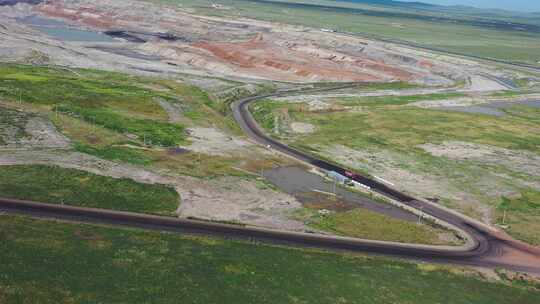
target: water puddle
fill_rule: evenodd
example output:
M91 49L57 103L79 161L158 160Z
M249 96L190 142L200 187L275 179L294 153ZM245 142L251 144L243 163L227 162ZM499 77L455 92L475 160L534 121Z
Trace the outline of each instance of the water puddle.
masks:
M334 193L334 185L320 176L306 171L302 168L291 166L293 167L280 167L264 171L263 174L266 179L283 191L296 197L304 206L311 207L321 207L327 209L344 211L356 208L362 208L392 217L398 219L412 222L417 220L416 216L397 207L388 204L375 201L357 193L352 192L340 187L335 187L336 200L328 199L329 195L322 195L321 192L330 193Z
M63 41L86 42L115 42L115 40L107 35L100 32L91 31L79 29L64 22L34 15L27 17L18 19L19 22L30 26L58 40Z

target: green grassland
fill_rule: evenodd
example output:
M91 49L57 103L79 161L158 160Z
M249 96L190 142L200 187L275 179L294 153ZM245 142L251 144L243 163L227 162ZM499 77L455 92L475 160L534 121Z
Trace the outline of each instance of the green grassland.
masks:
M108 129L126 134L126 133L133 134L143 139L144 143L166 146L175 146L185 141L185 131L183 126L164 122L147 119L140 119L128 117L110 111L106 109L97 109L87 108L70 105L58 105L52 110L81 118L87 122L94 123Z
M129 179L118 179L101 176L73 169L66 169L54 166L34 165L23 165L19 166L1 166L0 171L0 197L28 200L50 203L62 203L69 205L136 212L169 215L173 215L179 205L179 197L174 188L168 186L156 184L142 184Z
M439 238L439 234L443 232L443 230L424 224L419 225L413 222L409 222L392 218L364 209L355 209L343 212L333 212L327 215L319 215L317 211L309 209L302 209L295 214L295 217L302 220L309 226L315 229L332 233L338 235L367 239L408 243L413 243L439 245L448 245L448 242Z
M419 95L390 96L368 97L352 97L342 98L336 101L340 104L347 106L371 106L402 105L413 103L418 101L431 100L449 99L459 97L463 97L467 95L459 92L453 92L449 93L438 93Z
M427 143L438 144L449 141L467 142L538 154L540 143L540 110L532 107L516 106L504 109L506 115L500 117L487 115L426 109L407 106L408 100L419 100L416 96L410 97L383 97L342 100L334 102L363 106L353 111L322 111L312 112L306 111L306 106L300 103L289 104L283 102L261 101L253 105L251 109L257 121L273 135L280 137L300 149L328 158L333 158L322 151L326 147L342 145L355 150L371 153L385 152L393 157L387 161L390 166L416 174L432 176L447 182L461 193L467 193L473 200L491 207L495 212L494 222L502 224L503 213L499 207L503 198L496 188L498 184L513 191L516 203L524 208L509 208L507 214L508 231L516 237L534 244L540 244L538 229L531 229L538 221L540 215L536 204L523 202L534 202L538 195L538 190L527 186L537 183L539 177L514 170L504 165L488 164L464 160L460 161L432 155L417 146ZM309 123L316 127L314 133L302 135L296 134L274 134L275 121L282 121L285 113L287 120ZM442 203L476 217L482 216L473 208L463 209L442 193ZM354 165L362 171L370 173L372 169L360 162Z
M150 141L160 145L172 146L179 143L185 142L186 138L182 125L168 123L168 114L156 103L155 98L172 98L164 94L143 88L144 81L135 77L109 72L103 72L92 70L78 70L71 72L58 68L47 68L24 65L0 64L0 97L17 102L28 103L38 107L69 114L74 115L86 121L120 133L132 133L139 136L146 135Z
M518 238L525 240L537 245L540 245L540 229L540 221L538 220L540 217L540 191L529 189L528 190L524 190L521 196L513 198L502 197L497 208L497 222L502 225L508 225L510 232Z
M54 114L53 118L61 129L63 123L58 117L70 117L90 124L92 132L101 127L122 135L134 135L138 142L151 145L169 147L187 143L185 127L192 126L213 126L228 131L238 133L238 127L234 124L227 102L213 99L204 91L194 86L176 81L163 79L131 76L119 73L85 69L67 69L60 67L41 67L26 65L0 63L0 98L13 102L31 106L32 110L47 110ZM160 100L179 106L184 119L178 123L169 123L169 115L159 104ZM75 124L72 119L65 127L73 126ZM78 122L79 128L82 123Z
M195 126L217 128L227 133L237 134L240 132L231 115L229 106L230 100L247 92L236 92L234 96L226 96L223 100L211 97L204 91L194 86L174 80L130 76L118 73L83 69L67 69L60 67L45 67L0 63L0 100L11 102L12 107L22 108L27 112L36 112L49 118L61 132L71 140L75 150L113 161L170 170L180 174L202 177L212 177L226 175L245 176L245 173L231 167L241 167L245 160L240 157L212 156L198 153L175 153L173 147L189 144L186 128ZM178 107L182 118L180 122L170 123L168 114L158 102L163 101ZM19 116L3 109L0 122L13 123ZM20 120L18 130L24 133L24 121ZM273 160L263 158L262 163ZM269 90L262 86L261 90Z
M409 107L393 107L402 103L409 103L409 100L419 100L424 97L411 96L407 97L392 97L387 98L381 97L343 100L345 104L365 105L362 111L308 112L303 104L291 104L266 100L258 102L252 106L252 114L262 126L270 130L273 126L276 113L282 109L286 108L289 116L296 120L311 123L318 127L315 133L299 138L297 143L302 145L317 144L332 144L339 143L354 148L374 147L379 148L390 148L407 152L418 148L416 146L427 142L438 143L448 140L457 140L492 145L504 148L537 152L540 144L540 135L537 131L539 127L537 116L540 115L540 109L517 106L506 111L509 115L501 117Z
M347 32L416 44L448 51L503 60L515 61L536 64L540 61L540 53L533 51L540 48L540 33L505 29L496 29L485 26L477 26L459 22L461 14L450 14L450 19L456 18L454 22L431 21L429 13L417 12L412 16L403 17L399 15L373 15L373 7L358 13L349 9L336 8L336 4L329 4L325 7L299 5L295 3L237 0L223 0L219 2L234 9L228 10L218 10L210 8L212 1L172 0L158 0L161 2L180 5L185 8L195 8L197 13L238 18L244 17L311 27L316 29L323 28L329 28Z
M531 304L540 302L540 291L532 285L517 281L492 283L480 279L478 275L449 267L411 264L387 259L320 252L205 238L188 237L175 234L43 221L21 217L0 215L0 260L7 262L0 263L0 303L178 303L294 303L482 303Z

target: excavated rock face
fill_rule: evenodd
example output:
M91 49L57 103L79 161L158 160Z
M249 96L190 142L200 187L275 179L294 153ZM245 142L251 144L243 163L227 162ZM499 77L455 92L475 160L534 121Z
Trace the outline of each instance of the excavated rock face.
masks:
M151 55L155 55L176 66L204 71L209 74L295 82L338 81L367 81L372 82L405 81L436 85L447 85L452 75L442 75L441 71L449 70L434 60L390 50L385 44L337 34L252 20L228 20L215 17L198 16L174 7L147 2L103 0L50 0L34 6L33 12L43 16L63 20L70 24L101 31L108 35L126 41L125 47Z

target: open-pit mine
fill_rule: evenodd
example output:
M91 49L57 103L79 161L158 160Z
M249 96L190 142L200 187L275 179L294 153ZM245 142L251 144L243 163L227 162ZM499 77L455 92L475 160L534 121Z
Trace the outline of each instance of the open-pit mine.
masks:
M454 64L431 56L379 42L301 27L250 20L230 20L214 17L198 16L177 7L165 6L154 3L127 1L20 1L4 2L0 10L1 21L0 34L5 42L0 47L0 56L18 60L31 56L32 51L44 54L49 63L77 66L145 72L174 72L178 71L225 77L258 79L287 82L352 82L359 81L380 82L403 81L432 86L450 85L467 77ZM102 38L84 39L85 35L69 35L74 30L102 33Z
M386 39L353 29L317 27L229 13L242 9L243 1L220 3L154 0L0 0L0 227L5 213L60 220L231 238L253 242L397 256L417 261L489 268L493 274L497 268L540 275L539 221L540 169L538 112L540 95L540 69L534 65L431 48L408 40ZM249 5L276 5L286 15L294 8L325 14L318 4L260 1ZM461 20L460 26L495 27L499 24ZM226 273L249 274L241 266L227 265ZM397 23L381 24L397 31L406 27ZM128 265L133 259L125 259L116 264ZM0 244L6 239L0 228ZM3 288L0 275L0 303Z

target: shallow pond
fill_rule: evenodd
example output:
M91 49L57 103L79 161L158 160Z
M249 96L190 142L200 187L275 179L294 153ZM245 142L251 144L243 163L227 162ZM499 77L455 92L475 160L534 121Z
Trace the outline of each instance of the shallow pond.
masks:
M79 29L64 22L34 15L24 18L17 19L20 22L26 24L58 40L63 41L93 42L115 42L115 40L107 35L100 32L91 31Z
M332 193L334 190L334 185L320 176L316 174L308 172L304 169L299 167L292 166L290 167L280 167L264 171L263 176L269 181L283 191L296 197L300 202L305 203L306 197L306 193L314 193L314 190ZM417 221L417 216L389 204L378 202L360 194L349 191L341 187L335 187L335 193L344 204L366 209L395 218L408 221Z

